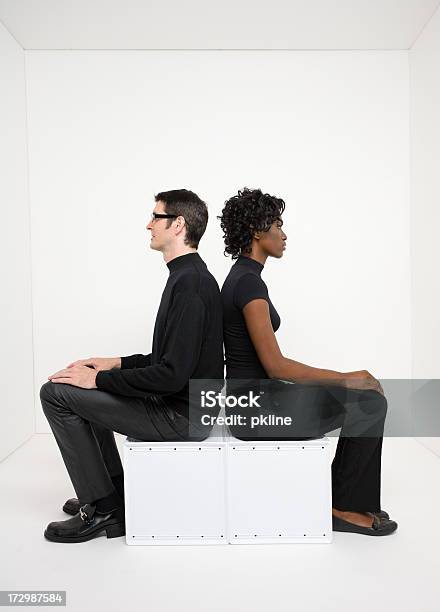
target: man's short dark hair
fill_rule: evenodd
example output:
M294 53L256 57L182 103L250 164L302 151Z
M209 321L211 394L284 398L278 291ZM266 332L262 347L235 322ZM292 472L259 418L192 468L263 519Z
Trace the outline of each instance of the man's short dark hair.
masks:
M200 240L205 232L208 220L208 212L206 203L199 198L194 192L186 189L177 189L158 193L155 197L156 202L160 201L164 202L166 214L171 214L180 215L184 217L186 225L186 231L185 244L197 249ZM169 227L174 219L167 219L167 227Z

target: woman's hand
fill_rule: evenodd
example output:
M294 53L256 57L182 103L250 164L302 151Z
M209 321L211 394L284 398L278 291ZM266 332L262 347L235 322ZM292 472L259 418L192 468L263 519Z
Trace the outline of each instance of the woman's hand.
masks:
M104 357L93 357L86 359L81 359L71 363L66 368L71 368L80 365L87 366L91 367L97 371L109 370L113 368L121 368L121 357L102 358Z
M348 372L343 374L344 378L343 381L344 386L348 388L366 390L375 390L384 395L383 389L380 383L371 373L366 370L362 370L358 371Z

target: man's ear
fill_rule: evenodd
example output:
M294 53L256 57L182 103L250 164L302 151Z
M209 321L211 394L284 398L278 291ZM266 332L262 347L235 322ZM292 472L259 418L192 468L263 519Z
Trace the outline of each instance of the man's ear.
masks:
M183 216L179 215L175 220L176 224L177 233L179 233L184 229L186 224Z

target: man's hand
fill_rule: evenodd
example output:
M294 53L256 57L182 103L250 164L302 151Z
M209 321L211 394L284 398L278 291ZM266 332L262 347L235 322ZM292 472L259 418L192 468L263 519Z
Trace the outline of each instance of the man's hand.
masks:
M81 359L71 363L66 368L71 368L78 365L89 366L93 367L97 371L109 370L113 368L121 368L121 357L112 357L108 358L104 357L93 357L86 359Z
M97 372L95 369L82 365L76 365L69 368L63 369L48 377L49 380L55 383L64 383L87 389L96 389L97 387L95 383Z

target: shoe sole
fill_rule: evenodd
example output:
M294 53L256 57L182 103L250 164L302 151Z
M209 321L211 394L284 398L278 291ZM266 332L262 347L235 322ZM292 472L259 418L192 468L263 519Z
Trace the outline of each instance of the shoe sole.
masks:
M72 543L88 541L100 535L105 531L107 539L124 536L126 533L125 523L114 523L97 529L83 536L58 536L44 530L44 537L51 541L66 543Z

